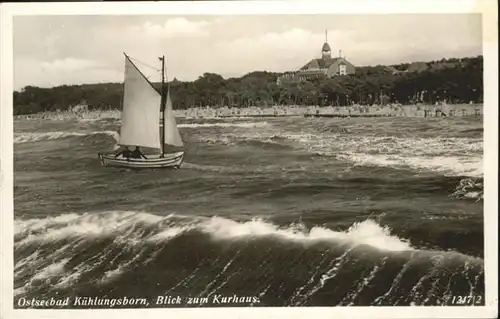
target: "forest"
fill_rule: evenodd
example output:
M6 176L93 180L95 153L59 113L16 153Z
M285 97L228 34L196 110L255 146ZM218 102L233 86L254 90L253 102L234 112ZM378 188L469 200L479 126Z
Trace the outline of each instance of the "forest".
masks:
M483 56L476 57L444 59L437 61L408 63L389 66L376 66L356 67L356 74L326 78L319 78L308 81L294 81L277 84L277 78L284 74L264 71L255 71L238 78L225 79L220 75L207 72L194 81L186 82L173 79L169 84L174 109L184 109L194 107L234 107L239 108L253 106L294 105L343 106L355 104L366 105L396 103L405 105L418 103L433 104L444 101L448 103L483 103ZM120 109L123 87L122 83L101 83L99 84L67 85L50 88L27 86L20 91L14 91L14 115L29 114L50 111L65 111L81 103L87 103L89 110L101 110ZM154 83L159 89L160 83Z

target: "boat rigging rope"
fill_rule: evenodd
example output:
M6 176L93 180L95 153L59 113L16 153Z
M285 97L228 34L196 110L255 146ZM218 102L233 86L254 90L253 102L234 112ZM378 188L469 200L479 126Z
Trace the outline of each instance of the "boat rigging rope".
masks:
M158 72L161 72L161 70L157 68L151 66L139 60L129 56L129 58L141 64Z
M161 72L161 69L158 69L152 66L137 59L129 56L129 58L140 64L144 65L144 66L154 70L159 73ZM151 76L145 76L147 80L151 80L149 79L154 75L149 75ZM165 74L165 81L168 82L168 78Z

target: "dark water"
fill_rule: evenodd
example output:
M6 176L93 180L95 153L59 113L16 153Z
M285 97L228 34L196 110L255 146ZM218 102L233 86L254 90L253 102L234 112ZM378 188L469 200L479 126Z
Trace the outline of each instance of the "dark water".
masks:
M155 298L159 295L190 297L238 296L251 298L241 303L233 300L230 306L448 305L452 297L484 294L482 171L483 134L481 117L442 118L405 118L307 119L299 118L180 120L180 129L187 148L186 161L180 170L153 170L133 171L101 167L96 154L114 148L119 123L116 119L57 121L15 121L15 297L68 297L83 296ZM150 303L150 307L177 306Z

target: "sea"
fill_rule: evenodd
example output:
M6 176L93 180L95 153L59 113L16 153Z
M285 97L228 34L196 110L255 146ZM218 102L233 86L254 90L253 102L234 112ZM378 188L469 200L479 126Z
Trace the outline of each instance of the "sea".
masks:
M460 305L455 296L474 296L472 303L484 306L483 153L483 124L481 115L437 118L410 117L344 118L270 117L266 118L176 119L186 148L185 160L179 170L131 170L101 166L97 153L116 150L120 120L114 118L52 120L15 120L14 125L14 307L20 308L19 300L57 298L146 298L147 305L121 305L125 307L152 307L385 306L417 306ZM108 308L110 304L68 304L68 308ZM181 303L164 302L181 298Z

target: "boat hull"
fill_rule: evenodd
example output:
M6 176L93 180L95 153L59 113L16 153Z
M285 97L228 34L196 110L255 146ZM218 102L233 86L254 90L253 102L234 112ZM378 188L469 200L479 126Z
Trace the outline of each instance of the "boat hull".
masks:
M121 156L117 157L112 153L102 154L104 153L98 153L102 166L119 167L125 168L144 169L167 168L172 168L179 169L184 159L184 152L179 152L164 154L163 158L158 155L150 156L146 159L140 158L141 159L133 158L125 158Z

